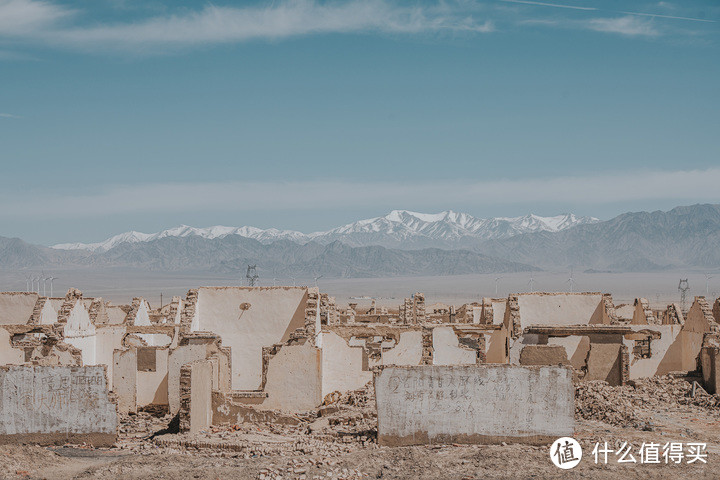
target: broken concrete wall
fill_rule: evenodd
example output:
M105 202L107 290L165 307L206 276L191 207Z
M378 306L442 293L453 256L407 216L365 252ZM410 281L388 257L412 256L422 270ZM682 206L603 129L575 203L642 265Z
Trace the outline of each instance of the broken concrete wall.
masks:
M503 324L499 330L495 330L491 332L488 339L486 336L486 363L508 363L509 359L509 348L510 342L509 333Z
M715 321L710 307L704 297L698 295L695 299L687 315L681 331L680 336L682 355L682 370L692 371L696 369L699 356L705 334L718 331L720 327Z
M582 380L602 380L613 386L624 384L623 373L623 343L604 343L592 342L589 349L586 367L586 373Z
M44 444L85 443L97 446L109 446L115 443L117 433L117 406L109 400L104 367L77 367L0 366L0 443L33 443Z
M169 349L166 347L149 347L137 347L137 392L136 399L138 408L150 405L168 405L168 363Z
M388 367L375 377L375 388L378 413L378 443L391 446L433 443L485 443L516 442L536 444L547 443L561 436L572 436L574 429L574 391L571 368L554 366L522 367L502 365L475 365L471 366L444 366Z
M322 398L335 391L344 392L359 389L372 380L373 374L369 369L367 355L363 347L350 347L345 339L333 332L324 332L319 333L322 339L318 341L322 347Z
M183 320L192 331L208 331L218 334L222 339L224 345L231 348L233 373L232 388L238 390L254 390L260 387L262 380L262 348L287 341L296 329L305 329L308 289L303 287L204 287L197 290L196 298L189 294L183 313Z
M707 392L713 394L718 393L718 387L720 384L720 347L713 345L707 345L702 347L700 357L701 368L704 386Z
M269 360L264 391L267 395L267 399L258 406L258 408L278 410L288 412L300 412L312 410L321 404L323 400L322 391L323 382L321 377L322 361L322 352L310 343L310 342L300 345L284 345ZM328 389L333 388L334 383L329 383Z
M521 352L519 361L520 365L527 366L552 365L570 365L565 348L559 345L526 345Z
M231 356L229 350L223 347L219 336L212 334L189 334L181 337L178 346L170 350L168 358L168 400L169 410L171 414L177 413L180 407L180 371L182 366L195 361L216 358L213 374L213 389L225 392L231 390Z
M683 370L682 357L682 341L680 337L682 325L631 325L634 334L625 335L623 342L628 349L630 361L629 370L630 379L635 379L667 374L671 372Z
M547 344L554 346L562 346L565 350L569 362L575 369L579 370L585 367L590 347L590 337L585 335L571 335L573 336L561 337L551 337L547 339Z
M181 368L180 389L181 406L179 411L180 431L194 434L209 427L212 423L212 366L210 361L196 361L185 365Z
M522 329L531 325L580 325L596 323L603 323L603 295L599 293L531 293L516 295L518 304Z
M433 351L433 365L470 365L478 363L478 355L477 350L466 347L460 344L458 337L452 327L436 327L432 329Z
M631 324L636 325L654 325L660 323L655 316L646 298L636 298L634 304L634 310Z
M0 292L0 325L27 324L31 320L35 306L40 297L37 293L17 292Z
M10 332L0 327L0 366L5 365L22 365L25 361L25 351L21 348L14 348L12 344Z
M102 365L106 366L108 374L108 386L111 391L113 388L113 380L114 376L113 372L114 364L114 360L113 356L115 349L122 349L122 341L127 331L124 326L106 325L96 329L95 338L95 357L93 363L84 363L87 365Z
M272 410L262 410L248 405L247 398L239 397L237 393L228 393L212 391L212 425L228 424L257 423L272 423L284 425L297 425L301 423L300 419L294 415L286 414ZM254 403L261 403L262 400ZM243 392L243 396L248 395Z
M394 348L383 350L381 354L382 365L397 365L401 366L408 365L420 365L422 358L422 333L419 329L400 333L399 340Z

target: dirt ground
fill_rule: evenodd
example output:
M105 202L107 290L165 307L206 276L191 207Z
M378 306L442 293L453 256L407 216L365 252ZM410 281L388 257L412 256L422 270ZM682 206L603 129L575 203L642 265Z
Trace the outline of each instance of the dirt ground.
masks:
M65 479L244 479L401 479L562 478L633 479L718 478L720 460L720 398L694 389L685 378L664 377L622 387L610 387L602 382L586 382L576 388L576 438L583 447L583 460L573 470L560 470L551 463L549 446L505 445L440 445L393 448L378 446L375 441L376 431L372 390L367 389L328 400L329 405L303 416L299 425L250 424L217 426L195 435L172 433L171 417L143 413L122 418L118 443L115 447L102 449L73 445L54 447L24 446L0 446L0 478ZM707 462L672 464L640 464L637 450L644 441L664 445L670 442L706 442ZM597 441L617 450L623 442L631 443L637 463L619 464L615 455L610 453L608 464L594 462L592 451Z

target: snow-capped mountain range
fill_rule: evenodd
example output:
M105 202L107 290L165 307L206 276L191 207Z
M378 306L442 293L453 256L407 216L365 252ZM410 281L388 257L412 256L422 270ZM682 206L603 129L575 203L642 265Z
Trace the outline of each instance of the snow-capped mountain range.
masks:
M307 234L293 230L263 229L249 226L237 227L216 226L205 228L197 228L184 225L152 234L131 231L117 235L99 243L67 243L55 245L51 248L66 250L86 250L96 252L106 252L122 244L148 242L167 237L188 237L195 236L212 239L235 235L255 239L265 245L280 240L287 240L301 244L314 241L323 245L338 241L351 246L361 246L378 245L386 247L415 249L428 247L453 248L472 245L483 240L508 238L521 234L537 232L557 232L578 225L597 223L599 219L566 214L550 217L543 217L531 214L519 217L477 218L468 214L449 211L433 214L426 214L403 210L393 210L388 215L358 221L326 231Z

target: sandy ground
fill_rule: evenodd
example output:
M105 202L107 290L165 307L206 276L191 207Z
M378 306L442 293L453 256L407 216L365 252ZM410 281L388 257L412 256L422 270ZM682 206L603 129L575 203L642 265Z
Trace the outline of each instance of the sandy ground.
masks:
M339 304L344 305L351 301L369 305L371 300L351 300L352 297L375 297L379 305L396 306L406 297L415 292L425 292L427 304L438 302L457 304L476 301L484 297L496 296L495 279L501 277L497 282L497 296L503 297L511 293L529 292L531 288L529 273L419 277L369 278L321 278L318 283L321 290L335 296ZM63 295L69 287L77 287L88 296L99 296L119 304L130 304L133 297L144 296L155 308L160 302L160 293L165 304L175 295L184 296L189 289L201 286L245 285L244 277L187 272L177 273L146 272L132 269L97 269L89 268L61 270L43 273L57 277L54 283L54 295ZM713 300L720 295L720 273L714 273L706 283L705 272L691 271L650 273L593 273L573 272L574 291L599 291L612 294L616 304L631 303L637 296L646 297L654 308L665 308L668 303L679 301L678 285L680 278L688 278L691 286L688 296L689 303L694 295L709 295ZM537 272L532 274L532 289L536 291L569 291L569 272ZM0 291L25 291L27 275L41 272L0 270ZM260 278L260 285L293 285L293 278ZM310 278L295 278L294 283L298 285L314 285L314 280ZM49 295L49 284L45 288Z
M554 478L633 479L718 478L720 461L720 398L701 393L691 398L689 385L682 380L667 379L658 384L587 389L576 400L576 438L583 447L583 460L573 470L560 470L551 463L548 446L506 445L442 445L403 447L379 447L373 439L374 423L371 394L362 402L340 401L320 416L308 415L300 425L290 427L265 424L246 424L214 427L195 436L169 433L152 437L152 433L166 427L169 416L156 417L146 414L124 417L117 446L108 450L75 446L53 447L23 446L1 446L0 478L63 479L185 479L302 479L306 480L357 479L409 479ZM614 449L629 441L638 460L637 450L644 441L663 445L669 442L707 442L707 463L655 464L618 464L616 455L610 454L608 463L595 463L592 451L596 442L605 442ZM607 422L585 418L591 410L593 416L605 418Z

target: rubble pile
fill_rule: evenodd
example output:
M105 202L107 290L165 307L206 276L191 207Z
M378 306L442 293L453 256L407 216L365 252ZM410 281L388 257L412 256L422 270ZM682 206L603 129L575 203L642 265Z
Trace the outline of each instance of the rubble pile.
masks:
M613 425L638 427L641 421L634 411L632 403L622 389L627 387L613 387L602 381L586 381L576 385L575 392L575 416L585 419L601 421Z
M710 395L697 385L693 388L693 383L677 377L666 375L634 381L624 386L609 386L605 381L587 381L576 385L575 393L576 416L584 419L602 421L612 425L639 428L647 426L640 413L644 411L651 412L663 408L682 406L692 406L707 410L720 415L720 396Z
M693 392L693 384L685 380L671 376L658 376L634 381L636 396L640 397L644 405L655 406L665 403L676 403L682 405L691 405L708 409L717 409L720 404L720 396L708 394L704 389L696 387L694 395Z

